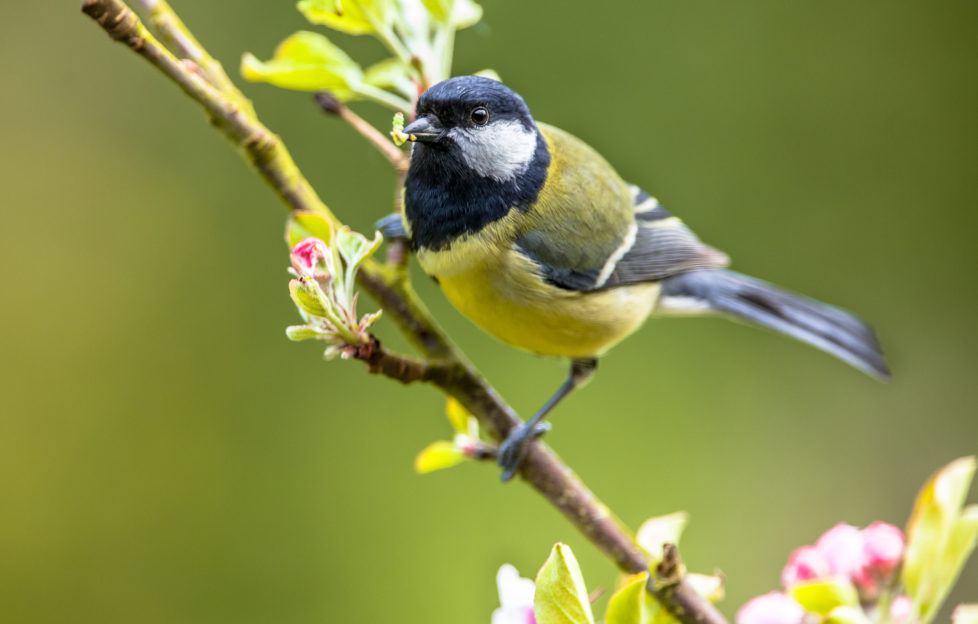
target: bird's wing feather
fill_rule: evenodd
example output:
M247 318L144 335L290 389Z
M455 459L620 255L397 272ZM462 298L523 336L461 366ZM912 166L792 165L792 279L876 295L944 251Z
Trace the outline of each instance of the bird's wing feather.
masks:
M528 232L515 241L517 250L537 263L544 279L553 285L567 290L590 291L658 280L693 269L726 267L729 260L725 254L704 244L678 218L673 216L646 193L631 185L634 210L633 222L616 247L603 250L599 258L589 257L576 262L559 252L559 247L547 233L536 230Z
M635 242L608 273L607 278L597 286L605 288L658 280L693 269L726 267L729 261L726 255L704 244L677 217L670 217L651 223L636 222Z
M679 218L674 216L646 192L632 185L635 210L635 242L615 264L599 287L604 288L657 280L694 269L726 267L730 261L725 254L703 243Z

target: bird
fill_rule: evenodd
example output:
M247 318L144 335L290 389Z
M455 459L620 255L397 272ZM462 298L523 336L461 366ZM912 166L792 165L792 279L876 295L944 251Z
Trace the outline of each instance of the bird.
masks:
M641 327L649 316L720 315L776 331L822 350L885 382L891 375L873 328L851 313L728 269L729 256L703 242L678 218L644 190L623 180L612 166L588 144L561 129L535 121L522 97L499 81L479 76L458 76L433 85L418 98L413 121L402 130L412 144L400 211L377 223L384 236L407 239L422 269L437 282L446 297L464 316L495 337L527 352L569 359L571 368L565 381L530 419L513 428L499 446L498 457L503 482L514 477L532 441L550 428L543 420L566 396L593 376L600 356Z

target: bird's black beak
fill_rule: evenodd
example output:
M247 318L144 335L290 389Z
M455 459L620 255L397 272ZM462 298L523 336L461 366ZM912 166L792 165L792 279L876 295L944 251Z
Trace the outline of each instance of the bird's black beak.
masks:
M437 142L444 135L445 131L441 128L436 119L428 116L421 116L403 129L403 133L408 135L409 141L426 142Z

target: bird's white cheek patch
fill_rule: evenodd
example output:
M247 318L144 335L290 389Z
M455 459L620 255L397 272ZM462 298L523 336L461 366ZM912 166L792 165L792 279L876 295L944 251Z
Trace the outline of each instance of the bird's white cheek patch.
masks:
M453 128L448 135L460 146L463 158L468 166L482 176L502 181L507 181L525 172L533 158L537 142L536 131L526 129L519 120L506 120L491 123L484 128L475 128L469 129Z

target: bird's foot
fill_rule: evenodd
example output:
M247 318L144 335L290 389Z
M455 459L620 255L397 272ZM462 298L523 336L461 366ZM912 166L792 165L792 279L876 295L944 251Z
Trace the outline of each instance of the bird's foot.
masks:
M551 429L550 422L542 422L533 424L523 423L512 429L507 437L498 448L497 464L503 469L501 477L502 482L509 481L515 474L526 455L531 441L541 436Z

